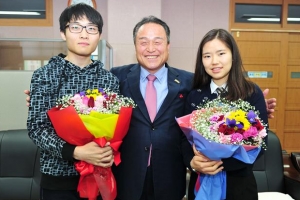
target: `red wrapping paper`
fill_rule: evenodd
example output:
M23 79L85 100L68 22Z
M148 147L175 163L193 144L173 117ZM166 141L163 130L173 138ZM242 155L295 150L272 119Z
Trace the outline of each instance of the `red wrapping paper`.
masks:
M83 161L75 162L75 169L80 173L80 178L77 189L81 198L87 198L90 200L95 200L100 193L103 200L115 200L117 193L115 179L110 168L104 168L87 163ZM67 142L74 145L79 146L83 145L92 141L95 141L99 146L104 147L107 141L104 137L96 138L88 131L73 107L70 106L61 110L58 108L53 108L48 111L48 115L58 136ZM119 114L116 126L114 130L113 138L109 140L111 146L114 151L114 161L117 166L121 162L119 148L123 139L127 132L129 127L132 111L132 107L122 107ZM102 133L100 129L98 133Z

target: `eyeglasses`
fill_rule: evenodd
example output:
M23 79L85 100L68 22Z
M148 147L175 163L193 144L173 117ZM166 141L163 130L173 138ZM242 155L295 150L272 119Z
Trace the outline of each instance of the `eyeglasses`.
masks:
M98 27L94 25L91 25L83 26L79 24L73 24L71 23L68 25L65 26L68 27L70 31L70 32L75 33L81 33L83 29L84 28L85 28L87 33L92 34L97 34L99 31Z

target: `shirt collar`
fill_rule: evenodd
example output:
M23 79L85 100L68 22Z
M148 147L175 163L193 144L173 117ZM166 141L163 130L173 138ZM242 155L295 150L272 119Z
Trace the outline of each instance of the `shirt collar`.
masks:
M225 83L221 86L216 85L211 78L210 88L211 90L211 94L216 93L217 93L216 90L218 87L222 87L223 88L227 91L228 91L227 87L227 83Z
M154 74L159 82L162 82L164 77L168 77L164 75L167 73L167 69L165 65L162 65L164 66L160 69ZM145 80L150 73L145 69L142 67L141 66L140 78L142 81L146 81Z

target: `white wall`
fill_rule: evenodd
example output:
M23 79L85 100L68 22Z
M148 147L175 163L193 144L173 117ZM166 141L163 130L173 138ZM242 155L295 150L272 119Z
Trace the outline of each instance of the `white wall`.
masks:
M31 71L0 71L0 130L21 129L26 128L26 124L28 108L27 109L25 98L25 94L23 93L24 89L29 88L30 84L31 77L33 72Z

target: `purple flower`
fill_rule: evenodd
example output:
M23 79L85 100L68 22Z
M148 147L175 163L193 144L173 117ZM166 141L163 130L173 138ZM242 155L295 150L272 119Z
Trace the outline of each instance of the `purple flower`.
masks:
M103 88L99 88L98 91L102 93L105 93Z
M256 123L255 117L256 119L257 115L254 113L255 112L251 110L247 113L247 117L249 121L251 124Z
M86 94L83 90L81 93L80 91L80 96L85 96Z
M236 123L236 120L235 119L229 120L231 119L226 118L226 122L227 126L232 128L237 127L237 129L241 129L245 126L241 123Z
M235 127L236 125L236 120L235 119L229 120L231 119L226 118L226 125L230 127Z
M239 129L243 129L244 127L243 123L239 123L235 125L237 126L236 127Z

